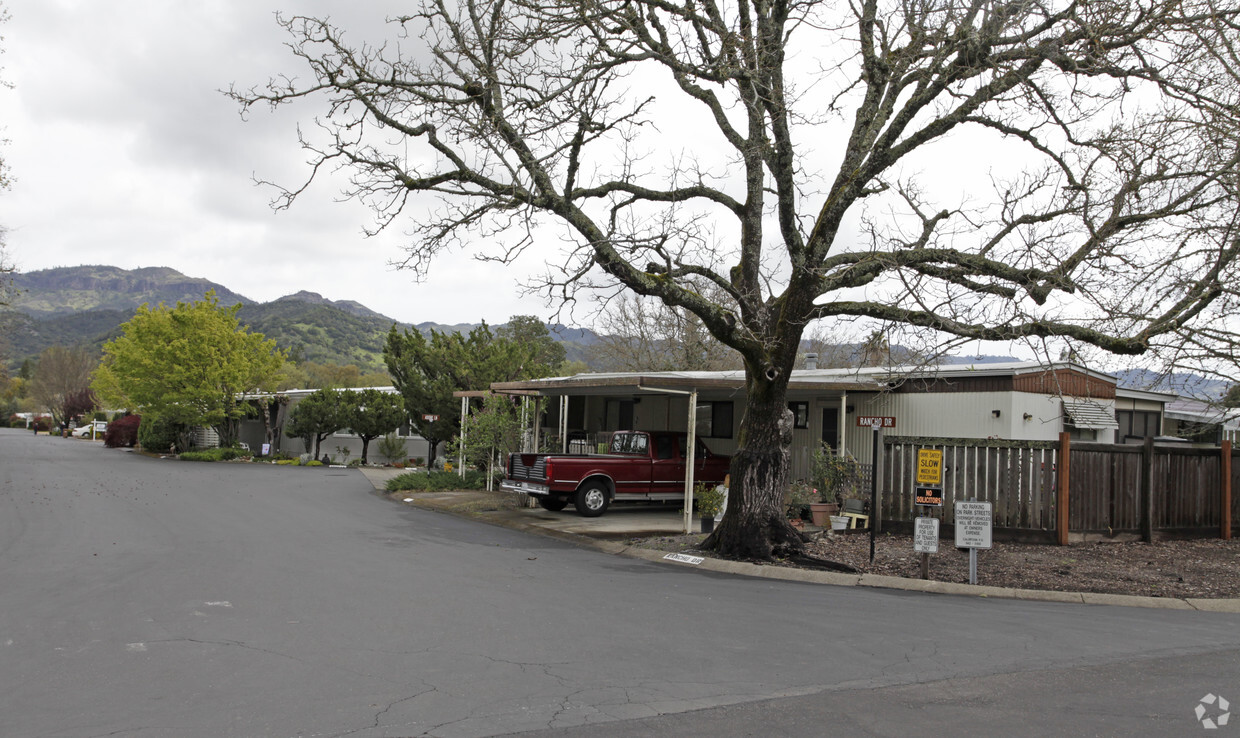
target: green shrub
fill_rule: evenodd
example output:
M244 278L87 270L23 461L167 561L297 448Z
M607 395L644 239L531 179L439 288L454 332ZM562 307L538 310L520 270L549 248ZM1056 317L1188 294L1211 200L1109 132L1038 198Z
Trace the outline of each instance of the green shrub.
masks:
M379 454L389 463L394 463L396 460L404 458L406 454L406 441L402 439L393 432L387 434L380 439L378 445Z
M307 461L306 466L310 467L311 466L319 467L323 466L323 462L316 460L312 460L308 462Z
M293 465L298 465L299 461L296 459L277 459L274 463L278 465L286 465L284 466Z
M198 451L194 451L181 453L178 458L189 461L199 461L210 462L231 460L239 457L240 453L237 449L231 448L215 448Z
M177 424L164 420L147 416L142 418L138 431L138 441L146 451L164 452L177 445L180 428Z
M476 470L468 470L463 479L455 472L434 471L424 472L410 472L393 478L387 482L386 487L387 491L426 491L471 490L486 489L486 477L483 472Z

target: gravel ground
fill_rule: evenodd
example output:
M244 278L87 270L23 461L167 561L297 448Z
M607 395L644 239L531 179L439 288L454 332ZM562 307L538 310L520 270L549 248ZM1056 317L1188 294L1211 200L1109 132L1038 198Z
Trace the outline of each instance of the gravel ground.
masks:
M1240 598L1240 540L1196 539L1158 542L1151 544L1127 542L1081 543L1066 547L996 542L993 549L978 551L978 584L1029 589L1120 594L1163 597ZM914 578L920 578L920 554L914 552L910 535L880 534L876 540L874 563L869 562L869 535L860 531L841 535L809 534L815 539L807 544L807 553L814 559L848 565L860 572ZM930 556L930 580L968 583L968 551L958 551L949 541L940 541L939 552ZM671 551L695 552L704 535L637 539L629 542L634 545ZM789 566L812 567L814 562L783 562Z

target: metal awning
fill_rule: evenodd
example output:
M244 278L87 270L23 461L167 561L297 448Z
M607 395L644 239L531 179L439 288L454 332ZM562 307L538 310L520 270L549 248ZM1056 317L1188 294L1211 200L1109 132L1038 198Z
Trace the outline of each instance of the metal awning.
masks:
M1113 410L1102 404L1087 400L1070 400L1064 399L1063 404L1064 414L1074 427L1082 429L1118 429L1119 426Z

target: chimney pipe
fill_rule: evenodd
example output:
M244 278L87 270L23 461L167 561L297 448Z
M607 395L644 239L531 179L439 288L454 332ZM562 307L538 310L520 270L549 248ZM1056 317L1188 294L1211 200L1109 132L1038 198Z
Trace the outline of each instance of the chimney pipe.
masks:
M818 367L817 362L818 358L818 354L812 352L805 355L805 368L808 370L816 370Z

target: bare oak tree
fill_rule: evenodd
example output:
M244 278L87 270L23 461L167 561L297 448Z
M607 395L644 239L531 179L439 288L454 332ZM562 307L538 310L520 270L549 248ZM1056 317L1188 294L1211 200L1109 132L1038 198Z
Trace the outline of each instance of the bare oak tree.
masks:
M42 352L38 360L38 367L30 383L30 394L41 406L49 411L56 425L67 425L72 418L82 412L93 409L93 399L83 399L89 395L92 376L99 363L98 357L84 347L52 346Z
M351 177L347 194L371 204L380 230L409 209L413 231L405 266L420 270L443 248L471 247L485 258L511 260L549 240L563 242L562 258L543 283L549 295L572 300L581 288L620 286L695 314L714 337L739 353L746 372L747 402L732 470L732 505L706 547L753 559L800 552L803 543L782 515L791 425L784 396L804 330L812 321L844 315L915 327L962 340L1064 340L1122 355L1154 354L1177 365L1233 363L1237 293L1238 48L1237 7L1219 0L898 0L740 0L424 0L418 13L392 20L404 35L378 45L353 45L327 20L292 16L281 20L310 76L276 78L264 88L231 93L244 107L315 99L325 114L301 135L315 174L340 167ZM288 206L310 181L282 191L276 206ZM714 299L693 287L704 280L718 289Z

